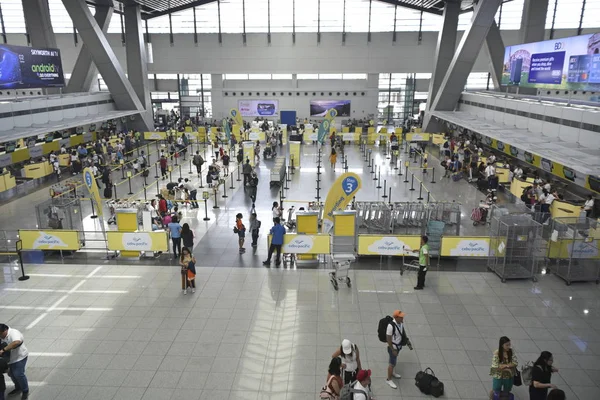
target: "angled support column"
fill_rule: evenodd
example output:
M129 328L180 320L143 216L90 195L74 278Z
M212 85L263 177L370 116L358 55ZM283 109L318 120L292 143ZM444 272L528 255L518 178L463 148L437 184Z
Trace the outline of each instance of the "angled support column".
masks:
M51 22L48 3L48 0L22 0L23 9L28 33L33 47L48 48L57 48L56 41Z
M98 24L92 15L87 5L87 3L79 0L63 0L63 3L83 41L88 47L93 61L104 80L115 103L116 108L120 110L136 110L142 112L146 111L125 74L115 54Z
M456 41L458 24L458 19L460 11L460 1L446 0L443 16L443 24L442 28L438 34L438 38L434 64L434 68L429 88L428 99L433 100L437 94L439 88L453 58L456 45ZM428 109L432 102L428 102Z
M93 81L97 74L97 70L92 61L92 56L89 47L84 43L83 43L65 91L68 93L79 92L89 92ZM96 5L94 18L105 35L107 31L114 11L113 6L106 6Z
M543 41L545 36L545 25L549 2L549 0L525 0L524 3L521 24L521 28L519 33L520 41L521 43L525 43Z
M438 110L449 111L454 110L466 83L468 77L485 40L494 19L494 17L502 0L480 0L477 8L475 11L471 24L464 34L441 84L437 94L431 104L430 111L434 111ZM429 124L431 115L427 112L425 120L423 125L426 132L429 128Z
M147 53L144 38L141 15L141 5L132 2L126 3L124 11L125 29L126 34L125 38L127 54L127 72L129 80L140 102L145 110L141 115L148 127L153 127L152 109L147 68Z
M499 90L500 87L503 69L504 52L505 50L502 37L501 38L500 30L494 20L486 37L486 46L490 59L490 71L494 89Z

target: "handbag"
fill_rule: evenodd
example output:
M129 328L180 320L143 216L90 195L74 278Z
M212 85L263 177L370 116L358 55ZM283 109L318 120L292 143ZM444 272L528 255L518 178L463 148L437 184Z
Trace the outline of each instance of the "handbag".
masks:
M319 395L319 399L326 400L336 400L337 396L333 393L331 392L329 387L331 383L335 376L333 374L328 380L326 384L323 386Z
M517 368L515 374L513 378L513 382L514 386L522 386L523 382L522 380L521 373Z

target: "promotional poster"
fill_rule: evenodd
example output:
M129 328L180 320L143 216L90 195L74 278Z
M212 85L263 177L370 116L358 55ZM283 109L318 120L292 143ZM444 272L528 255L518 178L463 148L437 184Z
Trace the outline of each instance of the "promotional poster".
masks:
M503 67L502 84L549 89L585 90L596 91L600 90L600 33L585 35L510 46L506 47Z
M53 87L63 87L65 83L63 74L60 50L56 49L43 49L3 44L0 47L0 89L40 88Z
M238 100L238 108L242 117L270 117L277 116L279 112L278 100Z
M310 100L310 117L321 117L326 116L328 110L333 109L337 110L337 116L342 117L349 117L351 109L351 100Z

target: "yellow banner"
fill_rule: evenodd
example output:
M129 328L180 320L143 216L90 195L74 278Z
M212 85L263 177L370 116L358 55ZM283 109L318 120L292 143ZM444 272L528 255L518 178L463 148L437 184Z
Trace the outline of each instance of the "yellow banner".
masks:
M400 256L405 255L414 255L413 250L418 250L420 246L421 236L400 236L396 235L392 236L368 235L358 235L358 255Z
M236 108L230 110L230 115L233 120L237 125L242 126L243 126L243 120L241 115L238 109Z
M346 206L352 199L361 187L361 181L359 176L354 173L345 173L338 178L332 185L329 191L325 202L322 227L322 233L329 233L334 224L333 213L336 211L340 211L345 210Z
M88 188L88 191L96 207L96 212L99 217L103 217L103 207L97 183L94 177L92 169L88 167L84 169L82 174L85 186Z
M168 251L168 244L167 235L164 231L150 232L127 232L107 231L108 249L112 251L152 251L156 252L161 251L165 252Z
M548 245L548 258L556 258L567 259L571 258L576 259L600 259L600 240L594 240L590 238L578 240L568 239L562 239L555 242L550 241Z
M286 234L284 237L284 244L282 247L282 252L288 254L330 254L330 236L326 234L314 235L292 234ZM270 243L270 236L269 241Z
M167 136L166 133L167 132L160 132L156 131L154 132L144 132L144 139L147 140L165 140Z
M80 248L79 236L77 231L57 230L19 230L19 237L22 242L23 250L79 250Z
M254 142L250 141L249 141L245 141L242 143L243 153L243 161L244 165L248 159L250 161L250 165L253 166L255 165Z
M290 165L293 165L294 168L299 168L301 164L301 154L300 156L301 148L301 142L295 141L290 141L289 145L290 147ZM293 164L292 162L293 159Z
M261 142L265 142L266 141L265 132L259 130L255 128L254 128L249 132L248 137L250 141L256 142L257 140Z
M486 257L490 256L490 237L463 237L443 236L441 246L441 256L462 257Z
M445 136L444 134L432 134L432 143L436 145L441 145L446 142Z

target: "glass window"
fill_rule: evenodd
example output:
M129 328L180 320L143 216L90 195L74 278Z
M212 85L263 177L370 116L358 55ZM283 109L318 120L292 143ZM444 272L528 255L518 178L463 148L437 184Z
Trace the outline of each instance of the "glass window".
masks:
M296 32L317 32L318 24L317 17L318 19L318 0L295 0L295 18Z
M48 4L50 13L51 22L54 33L73 33L73 23L62 2L62 0L48 0ZM91 14L94 14L93 10Z
M242 5L240 0L220 0L221 28L223 33L243 33L243 10Z
M24 17L22 4L21 0L2 0L1 4L5 28L7 33L26 33L26 26Z
M212 87L211 75L209 74L202 74L203 87L206 92L207 89L211 89Z
M292 74L272 74L272 79L277 80L289 80L293 79L293 78Z
M173 29L173 33L194 33L194 20L193 9L189 8L172 14L171 16Z
M245 0L245 10L246 32L268 32L268 20L269 22L268 13L269 11L268 0ZM242 7L242 1L239 1L239 7ZM273 3L277 1L270 1Z
M373 1L371 4L371 32L392 32L394 25L394 6L388 3L384 3L379 1Z
M428 97L428 92L415 92L414 95L414 99L417 100L426 100Z
M458 28L457 28L460 32L460 30L464 31L465 30L470 26L472 17L473 17L473 12L471 11L469 12L460 14L459 17L458 24Z
M581 11L583 3L583 0L559 0L556 5L556 15L554 29L559 29L578 28L581 15ZM552 12L554 12L554 4L549 4L548 11L548 16L550 16L550 26L552 21ZM596 21L600 21L600 17L596 15ZM552 3L552 0L549 1Z
M582 28L596 28L600 27L600 0L586 0L584 14L582 24Z
M160 79L165 80L173 79L173 80L177 79L177 74L156 74L156 79Z
M120 34L122 33L121 24L121 15L120 15L115 12L114 12L111 18L108 29L107 33L116 33ZM145 31L145 24L144 26L144 33Z
M196 28L198 33L217 33L219 25L218 10L218 6L217 2L213 2L196 8Z
M275 1L272 0L270 6L270 16L271 32L288 32L288 33L293 31L293 2L289 0L281 1L283 0Z
M523 8L524 4L524 0L511 0L513 1L506 2L502 4L502 12L500 22L500 29L507 30L520 30ZM500 21L499 20L500 14L500 7L495 18L496 22Z
M148 20L148 33L170 33L169 15L164 15L162 16L153 18ZM118 18L121 17L118 15L114 15Z
M381 89L388 89L389 87L390 78L391 74L389 73L380 73L379 76L379 82L378 87Z
M223 79L226 80L248 80L248 74L224 74Z
M419 11L406 8L399 7L397 11L396 22L396 31L419 31L420 22L421 16L421 12ZM395 11L392 9L392 14Z
M415 73L415 78L418 79L431 79L432 75L432 73Z
M439 15L424 12L423 14L422 31L433 31L437 32L442 29L443 21L443 17Z
M320 32L343 32L344 5L343 0L320 0Z
M342 79L347 80L366 80L367 78L367 74L365 73L356 73L354 74L344 74L342 75Z
M319 74L297 74L297 78L298 80L305 79L319 79Z
M248 77L248 79L255 80L270 80L271 78L271 74L249 74Z
M369 0L346 0L346 32L368 32L369 24Z
M477 72L475 73L471 72L468 77L465 87L466 90L486 89L488 81L488 72Z
M325 79L329 80L342 79L342 74L319 74L318 80L319 79Z

